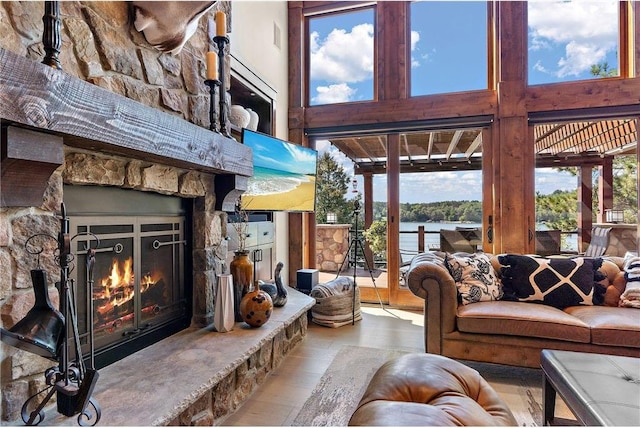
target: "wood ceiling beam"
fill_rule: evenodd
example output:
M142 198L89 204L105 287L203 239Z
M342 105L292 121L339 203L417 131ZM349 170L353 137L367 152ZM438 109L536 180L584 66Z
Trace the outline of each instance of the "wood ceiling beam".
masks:
M431 160L432 155L433 153L433 149L435 137L435 132L430 132L429 134L429 138L427 154L427 160Z
M470 145L468 149L465 154L465 155L467 159L471 158L471 157L475 151L482 143L482 132L481 133L480 131L474 140Z
M407 135L408 134L405 133L401 134L401 137L403 145L404 145L407 156L409 162L412 162L412 158L408 143Z
M463 134L463 131L457 130L454 134L453 138L449 144L446 155L446 159L448 160L452 157L451 156L456 148Z

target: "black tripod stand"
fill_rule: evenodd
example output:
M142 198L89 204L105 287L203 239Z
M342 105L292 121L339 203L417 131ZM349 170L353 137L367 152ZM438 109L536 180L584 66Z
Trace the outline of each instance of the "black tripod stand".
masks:
M355 304L357 285L357 261L358 247L362 252L366 266L377 293L377 287L373 273L373 271L366 254L364 245L359 235L358 225L358 221L360 210L360 204L357 198L354 202L354 209L353 213L354 217L354 237L350 242L347 252L337 272L336 277L337 278L343 270L345 263L353 263L353 285L352 318L352 325L355 325ZM350 256L353 250L353 260L350 261Z

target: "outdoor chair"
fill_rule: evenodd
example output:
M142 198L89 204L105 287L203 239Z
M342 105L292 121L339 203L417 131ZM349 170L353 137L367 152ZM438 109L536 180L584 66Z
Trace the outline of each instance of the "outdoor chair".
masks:
M440 251L453 253L458 252L474 253L477 249L477 245L472 244L465 236L462 231L456 230L440 229Z
M584 256L589 257L599 257L604 255L608 247L609 243L609 236L612 229L611 227L594 226L592 229L591 240L589 245L587 249L584 254Z
M556 255L561 253L561 230L537 230L535 234L535 242L536 254L543 256Z

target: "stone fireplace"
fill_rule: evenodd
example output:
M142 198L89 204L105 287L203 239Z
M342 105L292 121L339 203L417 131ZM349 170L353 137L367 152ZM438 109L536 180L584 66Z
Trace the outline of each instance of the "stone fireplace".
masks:
M2 183L0 221L0 278L2 289L2 327L9 328L25 316L35 301L29 272L38 266L48 272L51 303L59 305L55 283L60 277L60 269L55 260L55 245L36 257L25 251L25 243L31 235L40 234L56 237L60 232L60 205L68 203L75 228L70 235L95 227L104 247L100 251L120 245L134 257L143 245L163 254L163 264L171 264L172 270L163 272L165 286L156 303L143 302L139 297L130 303L133 313L121 313L120 308L108 314L104 332L113 331L121 342L115 355L105 356L102 363L106 364L186 327L204 327L212 324L215 282L227 254L226 220L252 171L251 151L237 142L198 126L75 78L59 71L0 49L0 129L2 133ZM21 351L13 351L3 344L3 377L2 386L3 420L15 419L23 402L44 384L42 373L53 365L50 360ZM114 211L128 214L123 227L132 229L128 237L110 220L105 220L98 203L121 203ZM83 237L71 241L75 264L73 275L78 284L83 282ZM142 257L133 263L134 275L143 280L154 260ZM151 219L145 209L153 205L169 207L169 212L158 210ZM100 333L103 349L115 348L115 342ZM127 257L119 261L115 271L126 271ZM83 207L78 202L88 198L96 202ZM86 221L91 217L103 217L97 225ZM123 297L127 287L120 284L117 291ZM122 216L117 217L118 226L123 226ZM147 287L135 279L135 287ZM107 269L112 267L114 257L110 257ZM94 287L94 298L101 292ZM111 192L126 192L127 197ZM87 300L86 293L77 300Z

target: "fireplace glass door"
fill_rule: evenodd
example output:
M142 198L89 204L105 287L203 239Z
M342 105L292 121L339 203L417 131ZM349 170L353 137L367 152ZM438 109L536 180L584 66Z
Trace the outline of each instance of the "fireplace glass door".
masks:
M74 285L78 310L78 326L84 354L89 345L89 326L93 323L94 347L97 352L133 339L140 335L162 328L167 323L185 315L186 301L184 293L184 229L185 217L124 216L94 217L70 217L70 235L78 235L73 241L72 251L76 256L75 268L71 275ZM95 249L93 266L87 263L88 248Z

